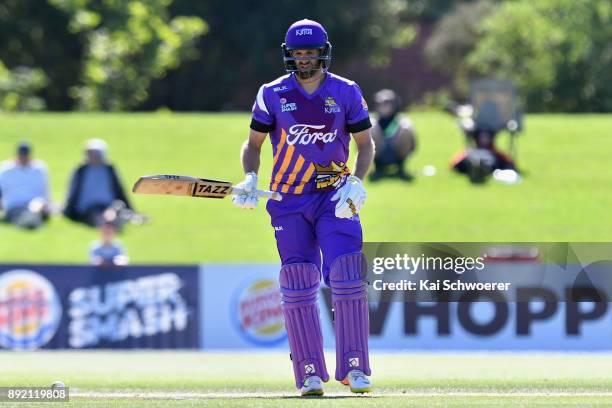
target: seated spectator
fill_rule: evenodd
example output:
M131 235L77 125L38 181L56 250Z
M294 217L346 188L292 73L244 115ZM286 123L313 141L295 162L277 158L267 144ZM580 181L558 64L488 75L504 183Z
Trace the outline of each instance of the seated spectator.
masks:
M107 144L101 139L92 139L86 142L86 161L76 169L72 175L67 199L64 210L64 215L74 221L84 223L91 226L100 226L104 221L102 216L107 209L113 207L121 207L131 210L130 205L114 167L106 161Z
M4 212L4 220L21 228L35 229L41 226L48 220L51 208L48 181L48 176L45 163L40 160L32 160L31 155L31 147L29 143L23 142L18 145L16 158L5 162L0 167L0 205Z
M375 94L375 105L378 118L373 122L372 135L376 149L374 161L375 169L370 175L370 180L374 181L384 177L397 177L408 180L413 178L404 168L404 162L416 148L416 140L411 121L399 113L401 109L401 101L394 91L387 89L383 89Z
M481 183L485 181L488 176L496 170L510 170L518 172L513 159L508 155L497 149L494 142L497 134L497 129L477 128L471 129L463 129L469 143L469 147L455 154L451 161L451 166L456 172L468 175L471 181L475 183Z
M124 266L128 264L129 260L121 243L115 239L117 232L117 227L115 223L111 221L104 221L99 228L100 234L100 240L92 242L90 249L90 263L95 266L103 267Z

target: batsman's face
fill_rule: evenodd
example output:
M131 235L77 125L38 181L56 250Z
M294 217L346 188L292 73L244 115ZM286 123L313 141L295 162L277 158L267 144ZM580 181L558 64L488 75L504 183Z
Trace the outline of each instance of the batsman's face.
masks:
M299 49L291 51L291 57L299 59L295 62L297 67L300 72L308 72L319 69L320 63L318 59L320 54L320 50L316 49Z

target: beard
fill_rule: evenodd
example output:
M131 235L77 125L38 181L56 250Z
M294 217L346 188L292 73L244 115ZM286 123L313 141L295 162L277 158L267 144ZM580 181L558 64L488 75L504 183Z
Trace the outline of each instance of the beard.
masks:
M317 63L308 64L310 65L304 68L306 69L300 70L298 67L297 74L301 80L302 78L303 80L311 78L316 75L317 72L319 72L321 65L320 61L315 62Z
M304 71L299 71L297 72L300 79L308 79L313 77L318 71L318 69L314 70Z

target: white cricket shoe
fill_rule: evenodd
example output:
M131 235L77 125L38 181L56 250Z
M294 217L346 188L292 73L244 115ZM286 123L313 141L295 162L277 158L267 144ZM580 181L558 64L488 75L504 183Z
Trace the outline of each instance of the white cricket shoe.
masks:
M372 384L369 378L360 370L355 369L350 371L345 380L341 383L350 387L351 392L356 393L366 393L371 392L372 388Z
M304 384L301 388L301 396L322 396L324 393L322 381L320 377L316 376L309 376L304 380Z

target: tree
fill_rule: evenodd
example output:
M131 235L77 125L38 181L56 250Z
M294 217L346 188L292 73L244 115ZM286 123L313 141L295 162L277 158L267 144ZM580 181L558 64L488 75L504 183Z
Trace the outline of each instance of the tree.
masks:
M479 25L478 29L482 38L468 57L469 66L480 74L501 76L512 79L526 97L528 108L533 110L612 112L612 82L609 77L612 70L612 2L596 0L519 0L505 3Z
M333 47L332 69L336 71L341 63L357 60L362 64L385 64L391 48L405 46L415 36L407 2L398 0L382 0L378 1L362 0L313 0L306 2L295 0L268 1L234 0L229 8L225 0L212 0L196 2L189 0L176 0L171 9L172 14L187 14L200 16L209 24L210 32L198 42L197 46L202 59L187 62L162 80L153 82L150 100L141 107L148 110L163 106L179 110L209 110L251 107L258 84L284 73L281 57L280 46L289 25L296 20L307 18L318 21L327 28Z
M77 83L80 67L82 45L78 37L68 31L68 20L62 12L49 5L46 1L34 0L2 0L0 4L0 60L3 64L5 72L3 82L5 96L9 87L11 93L9 106L14 104L15 96L25 92L39 98L24 104L19 102L20 109L39 108L45 105L48 110L70 110L74 104L66 90ZM6 71L12 72L8 77ZM8 108L5 102L4 109ZM8 85L11 81L14 85Z
M35 94L47 85L47 78L42 69L19 66L12 70L7 69L0 59L0 111L24 111L41 110L45 108L45 104L44 100Z
M191 1L185 0L1 0L0 5L0 59L11 72L18 67L28 67L48 79L37 88L27 88L46 102L47 108L54 110L69 110L76 107L87 110L148 110L163 107L180 110L198 110L244 108L250 106L258 84L283 72L279 46L290 23L305 17L320 21L328 29L334 48L333 70L342 73L345 66L383 66L388 62L391 50L407 45L416 35L414 21L421 18L432 20L437 19L438 5L443 9L451 6L454 0L408 2L404 0L339 0L332 2L327 0L258 2L251 0L233 0L231 6L224 0Z
M48 0L51 4L69 15L69 30L83 37L85 44L79 85L71 88L71 96L77 100L80 108L86 110L123 110L133 108L147 99L149 85L153 79L163 77L169 69L176 68L182 60L192 58L196 55L194 45L199 36L206 32L207 26L201 18L178 16L171 18L168 9L173 0L133 0L129 1L107 0Z
M475 2L458 4L451 12L443 17L437 24L433 33L426 44L425 51L428 62L432 67L452 78L457 92L463 96L467 95L468 87L468 80L472 71L466 60L466 56L474 49L482 34L477 31L478 24L494 11L497 5L490 0L480 0Z

